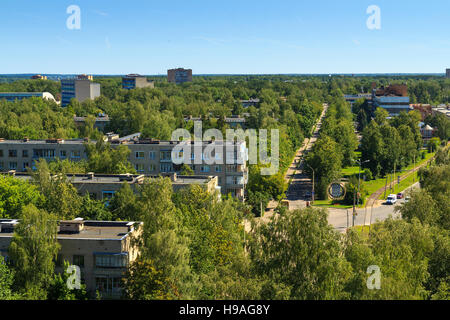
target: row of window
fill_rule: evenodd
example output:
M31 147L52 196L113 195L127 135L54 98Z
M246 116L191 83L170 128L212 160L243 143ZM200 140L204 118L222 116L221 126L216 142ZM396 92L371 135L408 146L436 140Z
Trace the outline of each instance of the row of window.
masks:
M94 263L95 267L106 268L123 268L127 267L128 257L126 253L112 254L103 253L101 254L94 254ZM72 255L72 264L81 268L85 267L85 255ZM61 268L64 264L64 257L61 253L57 255L56 266Z
M8 170L17 170L18 168L18 163L16 162L9 162L8 165ZM24 162L22 167L22 171L26 171L29 166L29 162ZM0 171L4 170L7 168L4 166L4 162L0 162Z
M160 151L160 161L171 161L172 159L172 151ZM145 157L145 152L143 151L136 151L135 154L135 158L138 159L144 159ZM227 159L237 159L237 153L235 152L231 152L227 153ZM149 159L151 160L155 160L156 155L156 151L150 151L149 154ZM201 157L203 161L204 160L210 160L209 155L206 155L202 153ZM179 159L183 159L183 151L180 151L177 155L178 160ZM214 156L215 160L221 160L221 154L215 154ZM190 160L195 160L195 153L193 152L192 151Z
M167 173L174 172L173 164L169 163L161 163L160 166L160 172ZM145 164L141 163L139 163L134 165L137 172L141 173L145 172ZM200 172L204 173L208 173L211 172L211 166L207 165L201 165L200 168ZM214 172L217 173L221 173L222 169L221 165L215 165L214 168ZM149 164L149 172L155 172L156 168L155 164ZM190 167L195 171L196 169L196 165ZM227 173L232 171L229 171L227 168ZM235 172L237 171L235 170L231 172Z
M33 158L37 159L40 158L54 158L56 154L55 150L53 149L33 149ZM70 157L74 159L82 158L81 157L81 151L79 150L72 150L70 153ZM8 149L8 157L13 158L19 157L18 156L18 151L14 149L10 149L9 151ZM67 150L60 150L59 155L59 157L63 159L66 158L68 153ZM25 158L29 157L29 150L22 150L22 157ZM0 157L4 157L4 152L0 148Z

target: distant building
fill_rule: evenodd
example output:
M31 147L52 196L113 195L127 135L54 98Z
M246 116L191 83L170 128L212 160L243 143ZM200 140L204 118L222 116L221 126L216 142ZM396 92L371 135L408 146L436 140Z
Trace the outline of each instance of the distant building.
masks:
M450 78L450 69L446 69L446 78Z
M390 116L394 116L398 115L402 111L408 112L414 109L410 105L410 99L407 95L407 85L391 85L387 87L382 87L378 89L373 89L372 94L372 103L374 110L379 107L384 109L388 112Z
M225 123L229 125L232 129L239 127L243 129L247 128L246 127L246 123L247 121L245 117L235 116L237 115L233 115L230 117L225 117Z
M80 74L82 75L78 75L77 78L79 80L88 80L93 81L93 77L92 75Z
M433 115L442 114L446 116L448 118L450 118L450 105L448 105L442 104L432 108L432 113Z
M129 74L122 78L122 88L128 90L138 88L143 88L147 87L154 88L154 81L148 81L147 77L136 74Z
M353 95L344 95L344 99L351 104L352 107L353 105L357 100L361 99L365 99L371 101L372 99L372 94L368 93L359 93L361 94Z
M104 114L100 114L96 117L94 125L94 128L102 132L104 132L106 127L110 122L109 116L108 115L103 113ZM74 116L74 121L78 128L85 124L86 118L87 117L80 117Z
M10 101L21 100L27 98L37 97L48 100L57 102L56 101L54 97L51 93L47 92L0 92L0 100L3 99L7 99L5 100Z
M240 100L242 107L247 108L251 106L253 106L257 107L259 105L260 101L260 99L258 98L252 98L248 100Z
M239 126L243 129L245 129L247 120L246 119L251 115L247 114L243 114L244 117L240 117L239 115L233 115L229 117L224 116L223 119L225 123L229 125L230 128L237 128L239 124ZM194 117L191 115L183 118L185 122L194 121L200 121L205 120L201 118L203 117ZM208 119L212 119L217 120L219 119L216 117L212 117Z
M415 110L417 110L421 115L421 121L424 121L426 117L432 115L432 106L429 104L411 104L410 106Z
M79 267L81 272L81 283L86 285L86 290L94 299L97 290L103 298L120 298L123 289L122 279L129 266L137 257L139 252L137 247L132 243L142 232L143 222L89 221L79 218L69 221L59 221L56 238L61 247L57 257L55 271L59 273L65 272L63 261ZM14 232L14 228L19 224L21 220L0 219L0 254L8 259L8 251Z
M171 69L167 71L168 75L168 82L170 83L174 83L178 84L188 82L192 82L192 70L190 69L176 68L178 69Z
M61 106L65 107L70 103L71 99L76 99L80 102L90 99L92 100L100 96L100 83L92 83L92 76L81 75L74 79L65 79L61 80Z
M32 79L43 80L47 80L48 78L47 76L39 75L34 75L30 78Z
M420 132L423 140L428 140L432 138L435 131L432 127L427 124L428 125L425 125L420 128Z

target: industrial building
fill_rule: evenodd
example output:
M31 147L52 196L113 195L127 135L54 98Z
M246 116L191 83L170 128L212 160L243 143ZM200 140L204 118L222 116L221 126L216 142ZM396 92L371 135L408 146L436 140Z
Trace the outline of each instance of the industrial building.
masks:
M56 102L55 98L54 97L51 93L47 92L0 92L0 101L1 99L5 99L8 101L13 101L25 99L34 97L38 97L47 100Z
M92 100L100 96L100 84L92 82L93 78L92 76L84 75L80 75L73 79L61 79L61 106L65 107L70 103L71 99L76 99L80 102L90 99Z
M124 76L122 79L122 88L128 90L129 90L137 88L146 88L144 87L154 88L154 81L148 81L147 77L139 75L140 74L131 74Z
M174 83L179 84L187 82L192 82L192 70L190 69L176 68L178 69L171 69L167 71L168 75L168 82L170 83Z

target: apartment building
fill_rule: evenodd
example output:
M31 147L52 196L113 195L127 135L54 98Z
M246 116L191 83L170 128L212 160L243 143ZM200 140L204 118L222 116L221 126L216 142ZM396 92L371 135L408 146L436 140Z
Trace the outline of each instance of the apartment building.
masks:
M94 299L97 289L103 298L120 298L123 289L122 278L128 267L137 257L139 249L132 245L132 239L140 235L143 223L135 222L89 221L78 218L73 221L58 221L57 240L61 246L56 262L55 271L60 273L65 271L63 261L79 267L81 272L81 283L86 285L87 291ZM8 259L8 250L13 237L14 229L20 222L20 220L0 219L0 254Z
M92 83L92 76L81 75L76 78L72 79L61 79L61 106L66 106L70 103L71 99L76 99L80 102L90 99L94 99L100 96L100 83Z
M192 82L192 69L188 69L179 68L175 69L170 69L167 71L168 75L168 82L170 83L174 83L178 84L188 82Z
M69 174L67 177L68 181L74 186L80 195L90 194L90 199L103 200L107 203L122 187L124 184L128 184L132 190L137 191L137 187L142 185L148 180L157 178L159 176L149 176L134 174L100 174L88 173L86 174ZM174 192L193 185L199 185L212 194L216 191L220 192L220 188L218 185L218 177L214 176L201 176L197 175L189 176L178 175L175 173L161 174L161 176L170 178ZM25 181L32 182L32 176L27 173L11 171L7 172L3 172L3 175L9 175Z
M244 188L248 178L246 164L246 144L241 142L209 141L202 141L197 147L192 143L186 147L191 154L184 157L184 152L179 152L176 159L172 159L172 150L181 142L175 141L163 141L139 138L139 134L121 138L111 135L109 137L112 146L125 145L131 150L129 160L139 174L151 176L165 175L180 172L183 165L178 163L182 159L188 159L195 176L217 176L218 184L223 194L229 194L242 199L244 195ZM35 169L35 161L42 158L51 161L57 158L73 161L79 161L87 158L83 139L65 140L60 139L32 140L27 139L19 140L6 140L0 138L0 171L16 170L18 172L24 172L29 168ZM212 153L213 159L209 159L209 152L205 152L207 148L214 148L220 151Z
M450 69L446 69L446 78L450 78Z
M129 74L122 78L122 88L128 90L134 89L137 88L146 88L144 87L154 88L154 81L148 81L147 77L139 75L140 74Z

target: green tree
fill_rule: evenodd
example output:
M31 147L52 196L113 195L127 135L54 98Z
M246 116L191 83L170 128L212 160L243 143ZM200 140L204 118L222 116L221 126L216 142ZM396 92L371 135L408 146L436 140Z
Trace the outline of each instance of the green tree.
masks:
M138 216L139 210L136 206L137 206L137 197L135 193L131 187L128 183L124 183L121 187L119 191L115 193L113 198L111 200L108 208L112 214L112 217L115 219L125 221L137 221L140 217Z
M0 255L0 301L5 300L16 300L14 299L18 296L14 294L12 290L12 286L14 281L14 271L9 269L5 261L4 257Z
M191 285L192 275L189 266L189 251L185 238L180 231L181 227L177 215L176 209L172 201L172 186L169 178L158 178L146 181L140 188L140 196L136 206L139 208L139 218L144 224L140 241L142 257L145 259L151 259L156 269L161 271L164 278L170 279L176 288L174 292L178 292L181 295L173 298L188 298L192 293L190 286Z
M326 211L321 209L309 208L302 210L292 211L282 216L272 217L269 223L254 226L253 232L255 236L250 247L250 253L254 266L255 272L259 275L266 275L276 283L290 289L290 299L338 299L343 298L342 294L344 285L349 276L350 270L349 265L342 256L342 248L339 234L328 224Z
M9 176L4 175L0 177L0 218L15 219L19 218L23 208L29 204L40 205L44 199L36 187L28 182Z
M322 136L316 143L312 151L308 155L306 160L309 166L311 166L314 170L316 182L318 181L318 188L317 188L320 198L325 198L327 193L326 188L331 182L340 178L343 156L336 142L328 136ZM312 176L312 171L308 167L304 169Z
M9 249L9 254L15 274L15 280L14 287L19 288L26 298L33 299L45 299L48 286L53 277L54 267L54 261L60 248L56 239L57 227L56 217L43 210L39 210L31 204L23 208L21 221L15 229L14 234Z
M47 162L44 159L36 162L36 170L34 171L29 170L33 180L39 191L43 194L45 198L42 206L45 210L61 219L73 219L79 215L82 202L82 200L74 186L69 181L67 177L63 174L51 175Z
M119 145L113 148L110 144L99 139L95 144L85 143L85 147L88 158L88 171L98 173L113 174L136 173L136 171L128 160L128 158L131 152L129 148L123 145Z
M149 259L137 258L128 269L124 279L124 298L132 300L169 300L179 295L171 279L165 278L162 271L156 269L153 262Z
M68 278L69 280L70 274L66 272L55 274L49 286L47 296L48 300L88 300L88 295L86 291L86 286L82 283L80 289L70 289L67 284ZM63 270L67 270L70 264L65 260Z
M190 166L186 164L183 164L181 169L180 174L181 175L191 176L194 175L194 172Z

